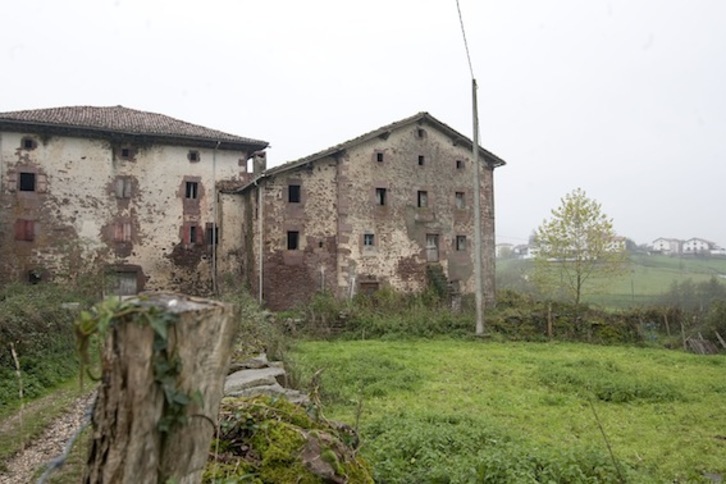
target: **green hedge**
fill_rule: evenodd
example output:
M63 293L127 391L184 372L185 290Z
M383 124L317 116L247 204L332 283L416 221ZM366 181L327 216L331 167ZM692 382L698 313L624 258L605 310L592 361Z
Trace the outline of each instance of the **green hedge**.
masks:
M11 285L0 290L0 413L7 408L16 406L20 404L19 391L22 383L24 398L31 399L43 394L78 371L73 323L78 311L90 303L87 299L69 292L67 288L48 284L34 285ZM12 349L14 349L20 365L20 382L17 375Z

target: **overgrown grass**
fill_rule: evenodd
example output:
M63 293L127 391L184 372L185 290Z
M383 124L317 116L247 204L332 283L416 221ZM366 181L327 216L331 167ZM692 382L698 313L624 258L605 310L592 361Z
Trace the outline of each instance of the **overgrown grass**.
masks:
M706 472L726 475L726 440L721 429L726 428L725 386L726 356L699 356L648 348L607 347L565 343L504 343L444 340L300 342L292 354L303 379L322 367L321 390L329 416L354 424L359 417L364 456L372 463L378 481L395 482L618 482L622 477L628 482L698 482ZM597 422L604 428L616 460L611 459Z
M65 381L78 371L78 360L76 356L76 345L73 323L79 309L90 304L89 300L60 286L45 284L31 286L18 284L6 287L0 293L0 416L17 409L21 403L20 392L22 386L23 399L33 399L46 394L56 386ZM15 349L20 367L20 379L16 373L16 365L10 349Z

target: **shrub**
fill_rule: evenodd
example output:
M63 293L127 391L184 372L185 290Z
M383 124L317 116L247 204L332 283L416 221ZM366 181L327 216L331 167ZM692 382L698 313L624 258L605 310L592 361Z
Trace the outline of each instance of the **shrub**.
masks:
M79 309L89 306L91 302L87 297L69 292L68 288L50 284L30 285L18 285L6 286L0 293L0 398L0 409L12 404L19 404L18 381L15 374L15 364L11 352L11 345L14 347L19 360L24 396L30 398L37 397L74 374L78 369L78 364L73 323ZM72 306L64 306L64 303L78 303L78 307Z

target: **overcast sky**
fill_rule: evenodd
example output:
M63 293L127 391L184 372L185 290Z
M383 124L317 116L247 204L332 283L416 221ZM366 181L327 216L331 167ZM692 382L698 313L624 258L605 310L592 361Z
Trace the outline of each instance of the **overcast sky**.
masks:
M0 3L3 25L0 29L0 111L75 105L119 105L166 114L192 123L270 142L269 165L275 165L301 157L424 110L471 138L472 132L470 78L455 0L22 0ZM646 244L659 237L704 238L725 246L726 122L726 0L460 0L479 94L481 144L509 163L495 172L497 241L523 244L564 195L579 186L601 203L620 234Z

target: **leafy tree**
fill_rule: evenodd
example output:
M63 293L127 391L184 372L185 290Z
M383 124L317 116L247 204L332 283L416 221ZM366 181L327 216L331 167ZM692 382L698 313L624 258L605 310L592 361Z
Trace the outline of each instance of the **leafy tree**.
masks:
M613 228L612 219L603 214L599 203L587 197L586 192L579 188L561 198L561 206L551 211L552 217L542 223L536 231L535 244L537 251L535 262L535 279L540 287L556 296L572 300L575 304L579 304L586 289L593 291L612 276L622 273L626 269L627 255L623 244L619 244Z

